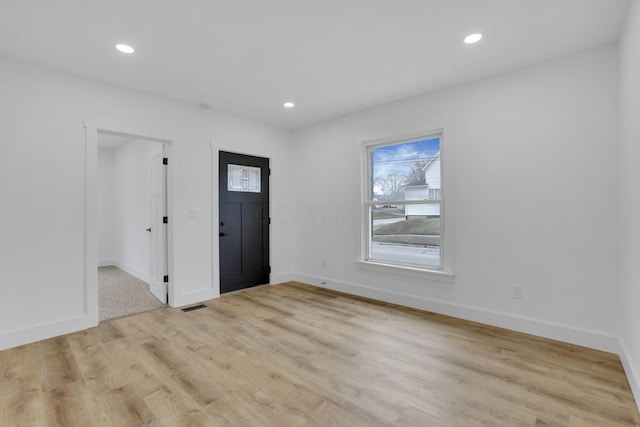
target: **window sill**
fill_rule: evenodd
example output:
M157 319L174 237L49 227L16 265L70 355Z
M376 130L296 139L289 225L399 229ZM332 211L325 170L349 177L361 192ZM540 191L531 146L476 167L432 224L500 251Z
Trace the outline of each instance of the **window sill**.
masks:
M454 274L449 272L434 270L429 270L405 266L386 264L381 262L358 260L356 264L358 268L392 274L402 275L404 276L426 280L432 280L447 283L453 283Z

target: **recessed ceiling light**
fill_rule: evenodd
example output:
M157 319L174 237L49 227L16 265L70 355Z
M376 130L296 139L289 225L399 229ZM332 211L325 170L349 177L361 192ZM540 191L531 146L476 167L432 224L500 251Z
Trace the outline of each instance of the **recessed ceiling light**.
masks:
M286 102L282 105L286 108L292 108L296 105L292 102Z
M123 53L130 54L134 53L135 51L136 50L132 47L128 45L124 44L117 44L116 47L116 49Z
M467 44L472 44L476 43L482 39L482 34L478 33L473 33L475 34L471 34L466 37L465 36L464 42Z

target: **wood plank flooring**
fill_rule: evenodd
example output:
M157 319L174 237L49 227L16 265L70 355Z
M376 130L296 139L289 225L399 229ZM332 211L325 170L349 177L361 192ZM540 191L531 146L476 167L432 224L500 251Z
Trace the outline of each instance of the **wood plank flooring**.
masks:
M102 323L96 328L0 352L0 426L363 426L637 426L640 419L618 356L439 315L370 301L293 282L241 291L206 303L209 307L185 313L168 307Z

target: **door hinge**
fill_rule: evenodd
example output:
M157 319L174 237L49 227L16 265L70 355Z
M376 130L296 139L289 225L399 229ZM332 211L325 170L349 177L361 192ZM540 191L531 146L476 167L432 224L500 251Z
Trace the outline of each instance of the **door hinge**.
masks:
M168 165L168 159L169 158L165 157L163 159L163 165Z
M271 266L269 266L267 270L270 275L271 272Z
M164 224L168 224L168 217L166 216L163 217L163 222Z
M269 177L271 174L271 170L269 167L268 172Z
M168 283L169 281L169 276L167 275L165 275L163 279L164 284L165 283Z
M269 226L271 223L271 219L269 216L268 221Z

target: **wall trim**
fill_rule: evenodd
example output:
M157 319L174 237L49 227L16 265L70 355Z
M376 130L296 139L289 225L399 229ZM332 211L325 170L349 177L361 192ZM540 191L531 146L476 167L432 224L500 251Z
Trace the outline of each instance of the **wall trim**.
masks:
M174 304L172 304L172 307L181 307L192 304L197 303L201 303L205 301L214 299L219 298L220 294L209 288L201 291L192 292L187 294L175 295L174 298Z
M269 153L258 150L251 152L237 149L224 143L221 145L210 139L209 144L211 151L211 174L210 178L211 188L210 192L211 198L211 243L211 282L213 297L209 297L208 299L220 297L220 251L219 238L214 237L219 230L219 190L218 186L219 174L219 153L223 151L239 154L267 158L269 161L270 173L273 173L272 157ZM269 198L269 213L270 217L274 216L272 199L273 195L272 181L270 179ZM270 231L269 250L269 255L273 266L273 231ZM177 304L171 306L178 307L185 304ZM274 283L273 277L271 277L269 282Z
M38 341L83 330L95 326L90 316L84 315L74 317L53 322L43 323L20 329L7 332L0 335L0 351L23 345L34 343Z
M279 274L273 275L271 277L270 284L278 284L297 280L298 275L291 273L281 273L283 274Z
M636 405L640 412L640 371L637 365L634 364L633 359L630 355L628 348L625 344L624 340L620 339L619 345L620 347L619 354L624 370L629 382Z
M617 337L602 334L595 332L511 315L447 302L429 299L413 295L408 295L367 287L362 285L338 281L331 279L297 273L291 275L298 281L318 286L322 282L326 282L326 288L368 298L441 314L542 337L591 348L616 354L620 353L620 345Z
M140 120L104 118L97 119L85 118L83 122L86 140L85 195L85 272L85 312L92 320L91 327L99 324L97 265L98 267L97 232L97 169L98 133L102 132L127 136L164 143L167 147L166 157L170 159L167 171L167 216L174 219L169 221L167 231L167 241L168 257L167 261L168 275L174 278L174 235L176 196L174 188L179 181L179 170L176 166L178 162L180 142L168 129L157 128L157 123L150 127L139 124ZM171 279L168 285L168 306L175 306L174 297L180 290L177 282ZM128 271L131 274L139 278L137 275ZM150 280L140 279L149 282Z

